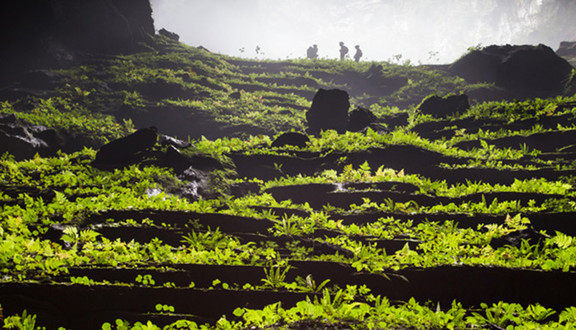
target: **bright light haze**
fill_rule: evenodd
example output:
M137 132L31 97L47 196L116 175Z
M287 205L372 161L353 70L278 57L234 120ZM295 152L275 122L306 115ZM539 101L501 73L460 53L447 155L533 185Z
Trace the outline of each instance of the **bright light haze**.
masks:
M315 43L319 46L319 58L338 58L338 42L343 41L348 47L352 58L355 45L360 45L364 55L363 60L388 61L401 54L400 62L410 59L414 63L450 63L457 59L471 46L498 44L545 44L556 50L560 41L576 41L576 0L151 0L156 29L165 28L180 35L180 41L192 46L202 46L213 52L241 57L277 59L304 58L308 47Z

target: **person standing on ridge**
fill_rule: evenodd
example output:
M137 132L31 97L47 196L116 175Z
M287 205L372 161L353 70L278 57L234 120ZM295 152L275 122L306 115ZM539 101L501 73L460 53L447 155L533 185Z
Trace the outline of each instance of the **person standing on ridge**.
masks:
M349 50L348 49L344 44L344 42L341 42L339 43L340 47L340 60L344 60L345 56L347 55Z
M355 61L358 62L360 61L360 59L363 55L362 51L360 50L360 46L358 45L355 46L356 52L354 56Z
M314 45L309 47L307 50L307 57L310 59L317 59L318 57L318 47L315 43Z

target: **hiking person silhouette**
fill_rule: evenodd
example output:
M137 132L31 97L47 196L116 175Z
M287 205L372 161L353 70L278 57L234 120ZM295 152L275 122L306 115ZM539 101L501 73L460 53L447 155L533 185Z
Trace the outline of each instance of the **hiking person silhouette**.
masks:
M345 56L347 55L349 50L348 49L344 44L344 42L341 42L339 43L340 47L340 60L344 60Z
M309 47L307 50L307 58L311 59L315 59L318 58L318 47L315 43L314 45Z
M356 52L354 56L355 61L358 62L360 61L360 59L363 55L362 51L360 50L360 46L358 45L355 46Z

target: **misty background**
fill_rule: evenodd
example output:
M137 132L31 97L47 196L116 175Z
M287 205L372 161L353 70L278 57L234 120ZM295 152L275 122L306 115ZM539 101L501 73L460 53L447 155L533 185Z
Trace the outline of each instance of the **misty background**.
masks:
M156 29L165 28L180 35L180 41L192 46L202 46L213 52L249 58L273 59L304 58L308 47L313 44L319 45L319 58L339 58L339 41L344 42L350 50L349 56L354 56L354 45L360 45L364 55L363 60L403 62L410 59L413 64L424 63L451 63L465 53L469 47L497 44L545 44L556 50L561 41L576 41L576 0L151 0Z

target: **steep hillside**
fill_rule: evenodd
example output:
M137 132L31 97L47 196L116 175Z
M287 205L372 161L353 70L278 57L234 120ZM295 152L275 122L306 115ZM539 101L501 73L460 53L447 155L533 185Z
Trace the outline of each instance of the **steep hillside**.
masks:
M161 132L183 138L236 136L252 134L274 134L289 130L304 131L307 126L303 116L318 88L341 88L351 93L353 105L369 107L385 123L387 119L416 105L427 95L434 92L443 94L462 92L467 86L463 80L433 69L372 63L361 63L329 61L299 61L279 62L245 61L212 54L204 50L188 47L158 36L153 46L159 51L91 59L69 69L35 72L25 75L16 83L11 83L1 92L17 111L36 107L40 98L55 100L62 97L74 107L86 109L87 113L111 115L121 125L124 119L130 119L136 127L157 126Z
M572 75L553 98L501 101L513 92L491 82L470 83L449 73L449 68L322 60L262 61L233 58L186 46L166 37L151 35L142 52L86 56L58 69L29 71L2 85L0 127L2 146L13 147L0 160L0 315L7 327L20 328L34 324L50 328L85 329L274 328L374 329L439 328L574 327L576 323L576 293L574 289L576 262L576 169L576 97ZM363 106L375 116L355 132L324 131L309 135L306 115L319 88L345 90L350 96L351 110ZM469 93L471 106L448 112L445 98L426 98L431 94L458 94ZM299 142L280 143L282 132L296 133ZM423 105L432 99L442 105L436 113Z
M184 139L204 136L211 139L220 137L263 134L272 135L288 130L306 131L305 112L309 109L313 96L319 88L338 88L347 91L351 97L352 108L364 107L372 111L382 125L408 124L406 115L414 119L416 106L429 94L468 93L472 103L513 97L500 87L484 82L470 84L458 76L449 75L444 67L404 66L385 63L295 60L291 61L254 61L235 59L210 53L203 49L192 48L163 37L156 37L147 44L151 51L130 55L100 56L82 60L79 64L65 69L31 71L4 85L0 95L4 101L2 112L16 112L32 122L84 135L86 139L93 140L89 146L99 146L103 140L119 136L133 125L137 128L155 125L163 133ZM89 129L94 125L79 125L84 127L68 127L71 123L65 123L51 116L59 117L59 107L66 107L84 115L87 121L107 117L108 126L97 128L98 132ZM53 109L46 106L46 102L61 104ZM33 119L35 113L43 114Z
M559 49L558 48L557 53L560 57L561 56L571 63L575 68L576 66L576 42L572 42L566 41L565 42L561 42Z

